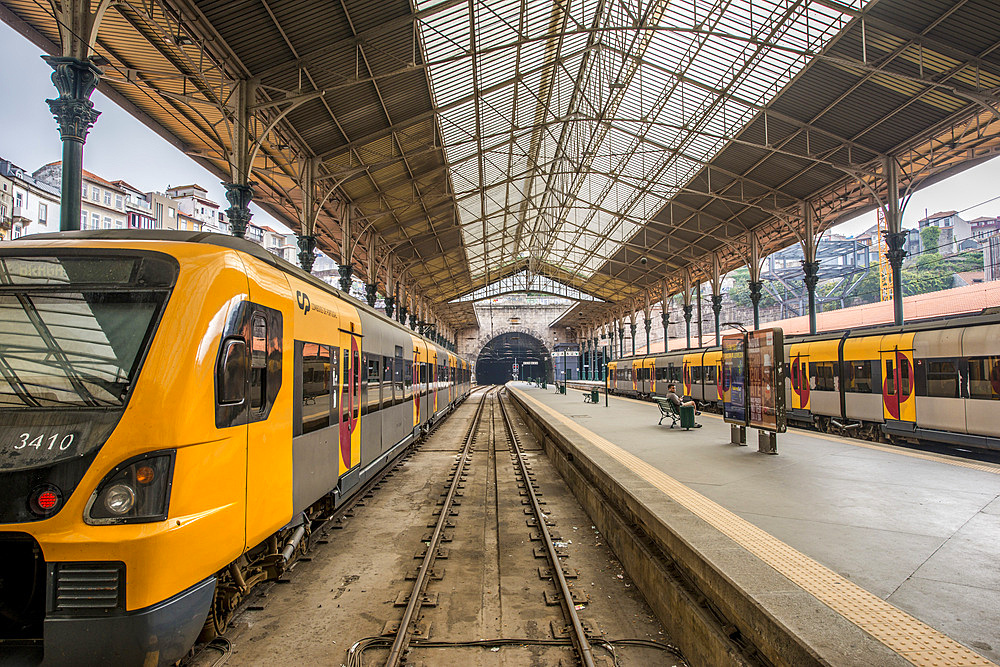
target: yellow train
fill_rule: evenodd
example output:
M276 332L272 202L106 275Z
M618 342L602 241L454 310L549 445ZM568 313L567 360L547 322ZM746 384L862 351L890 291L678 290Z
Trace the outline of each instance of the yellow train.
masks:
M0 625L0 659L47 664L171 664L185 654L201 633L212 635L253 583L275 577L302 546L314 520L335 508L466 396L470 387L469 363L246 240L204 233L107 231L35 235L0 248Z
M880 326L784 338L786 404L789 423L809 426L825 432L853 435L860 438L1000 451L997 426L1000 422L1000 314L991 309L983 314L909 323L899 326ZM609 363L609 389L615 393L644 397L665 394L668 381L676 383L678 389L710 407L718 407L724 392L720 347L711 347L620 359Z

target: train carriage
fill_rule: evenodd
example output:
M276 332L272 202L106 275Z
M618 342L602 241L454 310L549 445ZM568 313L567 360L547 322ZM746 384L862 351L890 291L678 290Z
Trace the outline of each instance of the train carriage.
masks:
M448 352L247 241L221 235L179 232L104 231L38 235L7 244L0 252L0 445L0 552L6 557L0 580L0 639L13 640L49 664L170 664L185 654L199 634L217 632L250 583L276 577L301 545L311 521L343 502L469 392L468 363L445 390L433 364Z
M986 310L983 314L912 323L899 327L885 325L805 336L790 336L785 339L785 383L787 414L789 422L873 440L885 439L1000 450L995 424L1000 423L1000 313ZM715 347L625 358L609 363L611 391L626 395L663 396L670 381L707 408L721 409L721 350Z

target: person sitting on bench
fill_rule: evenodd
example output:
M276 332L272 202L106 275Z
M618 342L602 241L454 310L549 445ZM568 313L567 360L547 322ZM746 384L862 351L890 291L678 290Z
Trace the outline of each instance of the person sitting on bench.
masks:
M673 383L669 383L667 389L666 399L675 405L679 412L681 407L687 407L689 406L697 412L697 407L696 403L693 399L689 398L683 400L675 393L676 385ZM698 428L702 427L702 425L697 423L693 427Z

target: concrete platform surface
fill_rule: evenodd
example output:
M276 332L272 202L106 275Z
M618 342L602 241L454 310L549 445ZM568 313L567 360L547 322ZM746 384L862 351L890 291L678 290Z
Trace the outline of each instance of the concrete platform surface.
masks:
M703 414L697 418L704 427L689 431L657 425L660 413L654 403L610 396L608 405L583 403L582 392L570 390L566 396L525 383L511 383L554 421L601 442L634 471L649 478L663 472L660 486L676 500L692 491L692 510L726 533L726 515L735 515L763 531L784 556L771 562L765 552L762 559L794 582L802 562L812 561L830 570L834 588L863 588L851 604L816 593L816 597L870 633L864 615L897 613L884 601L977 653L938 664L987 664L1000 661L1000 466L797 430L778 435L778 456L757 453L755 431L748 428L746 448L730 444L730 427L717 415ZM700 498L709 499L718 511L699 513ZM754 544L741 545L757 555Z

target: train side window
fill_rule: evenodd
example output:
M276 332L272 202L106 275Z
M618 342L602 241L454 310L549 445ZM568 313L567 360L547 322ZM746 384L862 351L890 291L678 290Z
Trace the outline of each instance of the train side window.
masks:
M810 364L810 377L812 388L821 391L837 391L837 385L834 362L814 362Z
M367 398L365 405L365 412L368 413L381 410L381 388L380 355L375 355L365 354L367 371L365 386L365 390Z
M404 367L403 351L401 346L395 346L395 355L393 361L394 400L398 403L405 399L403 380L403 365Z
M304 343L301 348L301 377L300 421L296 433L309 433L330 426L332 386L331 360L329 346L312 343Z
M415 362L403 362L403 384L404 398L412 398L412 389Z
M392 358L387 356L382 356L382 402L383 408L390 407L393 403L393 379Z
M950 359L926 360L926 395L932 397L955 398L959 397L959 380L955 361ZM906 394L906 382L901 380L901 393ZM901 374L908 364L900 364Z
M895 395L896 392L895 387L895 383L894 362L891 360L885 360L886 395Z
M968 359L969 375L969 397L973 399L1000 400L1000 357L976 357Z
M251 347L250 398L250 409L261 413L266 406L267 374L267 325L265 317L260 314L256 314L252 317L251 326Z
M872 381L872 361L867 360L863 361L847 361L849 377L844 391L858 393L871 393L873 384Z
M702 367L699 365L691 365L691 382L696 384L701 383L702 379Z
M240 404L244 399L244 386L246 375L247 354L245 341L237 336L225 340L217 372L217 401L221 404Z
M899 365L900 383L899 392L901 397L908 397L911 393L911 377L910 364L907 358L903 357L900 361Z

